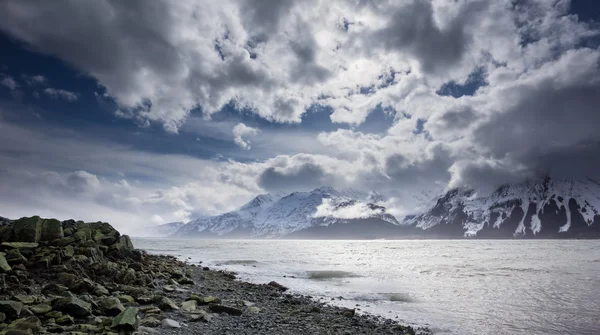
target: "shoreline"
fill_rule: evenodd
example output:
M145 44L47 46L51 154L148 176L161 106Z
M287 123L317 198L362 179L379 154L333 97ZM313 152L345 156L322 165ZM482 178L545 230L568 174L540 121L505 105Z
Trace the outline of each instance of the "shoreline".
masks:
M188 264L172 256L151 254L135 248L129 236L122 235L109 224L104 222L88 223L72 220L62 221L32 217L3 222L0 226L0 333L10 335L43 334L216 334L430 334L429 329L415 329L384 317L357 313L354 309L332 306L301 294L286 294L287 288L276 283L258 284L237 280L234 273Z

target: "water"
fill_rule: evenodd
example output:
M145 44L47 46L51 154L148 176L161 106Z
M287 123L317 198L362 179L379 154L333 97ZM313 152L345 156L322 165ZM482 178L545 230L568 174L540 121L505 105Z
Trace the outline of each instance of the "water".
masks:
M509 240L479 241L475 240L431 241L414 240L406 241L290 241L134 239L135 246L153 253L171 254L194 262L203 261L204 265L236 271L241 279L259 283L275 280L297 292L323 298L338 305L359 308L364 311L398 319L408 324L429 326L438 334L600 334L600 241L575 240L571 241L546 240L540 241Z

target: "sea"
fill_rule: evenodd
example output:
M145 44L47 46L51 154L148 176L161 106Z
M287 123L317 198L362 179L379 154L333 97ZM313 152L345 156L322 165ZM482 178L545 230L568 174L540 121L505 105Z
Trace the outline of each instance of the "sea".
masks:
M356 308L357 312L376 314L411 325L428 327L436 334L600 334L600 240L392 240L355 241L261 240L209 240L136 238L133 242L136 247L155 254L169 254L189 262L217 269L235 271L240 279L256 283L266 283L274 280L290 288L291 292L309 295L335 305Z

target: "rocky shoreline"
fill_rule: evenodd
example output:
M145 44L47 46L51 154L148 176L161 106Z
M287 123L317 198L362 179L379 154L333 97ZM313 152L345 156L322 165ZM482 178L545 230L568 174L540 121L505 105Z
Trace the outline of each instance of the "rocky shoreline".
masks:
M14 335L27 334L429 334L428 329L415 329L384 318L357 313L352 309L330 306L306 296L287 294L286 288L274 282L259 285L236 280L235 274L183 262L169 256L151 255L135 249L129 237L118 232L110 224L102 222L90 223L72 220L62 221L32 217L11 221L0 217L0 334Z

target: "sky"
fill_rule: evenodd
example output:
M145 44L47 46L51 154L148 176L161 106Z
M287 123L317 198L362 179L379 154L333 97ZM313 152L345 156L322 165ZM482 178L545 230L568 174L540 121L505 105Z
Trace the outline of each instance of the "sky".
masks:
M557 178L597 178L600 174L600 2L593 0L381 0L280 0L78 1L0 0L0 215L13 218L34 215L110 222L127 233L152 225L218 214L234 209L261 193L311 190L322 185L381 193L390 212L400 217L423 210L423 201L453 187L472 187L481 195L500 185L548 175Z

